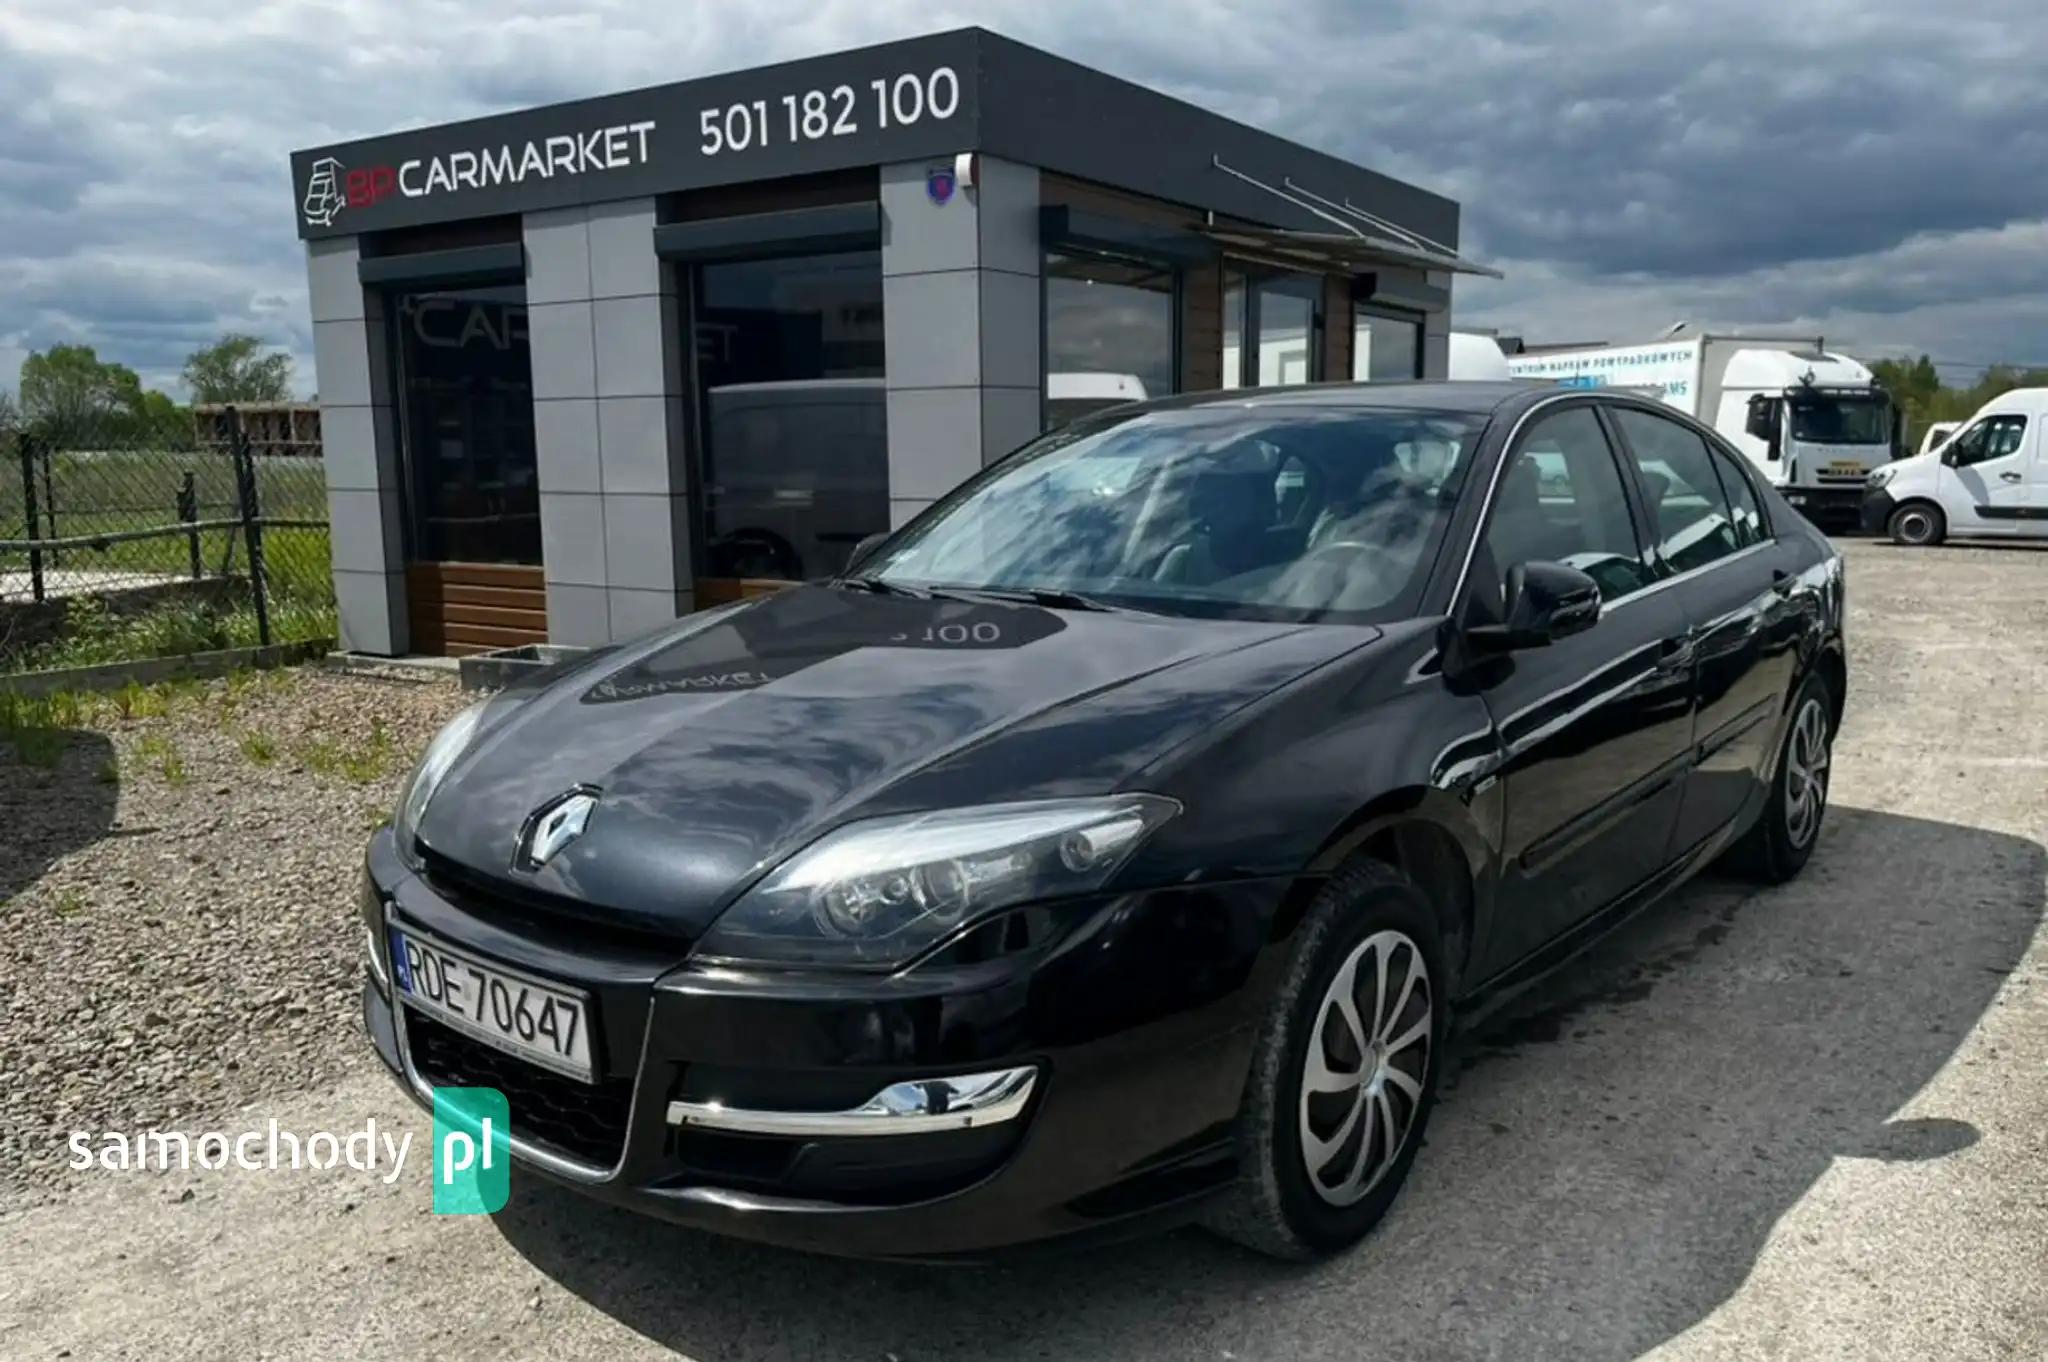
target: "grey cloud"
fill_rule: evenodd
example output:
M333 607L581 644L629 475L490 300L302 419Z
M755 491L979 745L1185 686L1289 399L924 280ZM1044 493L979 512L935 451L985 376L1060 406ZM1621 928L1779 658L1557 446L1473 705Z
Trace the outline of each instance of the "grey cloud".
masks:
M2038 307L2048 253L2026 228L2048 218L2048 53L2034 5L1715 1L1616 9L1586 0L1536 7L1469 0L1363 5L1351 0L1300 0L1285 11L1227 0L1188 0L1172 9L1069 0L932 7L913 0L766 0L749 6L596 4L569 14L540 0L474 0L437 7L428 23L408 0L359 0L346 7L197 0L176 29L92 12L70 0L12 0L0 23L0 353L82 337L167 384L188 349L229 328L258 329L293 350L310 386L310 345L285 158L293 147L777 60L974 21L1450 194L1464 202L1464 246L1509 268L1506 284L1460 284L1464 320L1509 322L1544 335L1598 322L1611 334L1641 334L1679 315L1850 326L1873 343L1963 346L1969 351L2048 351L2048 314Z

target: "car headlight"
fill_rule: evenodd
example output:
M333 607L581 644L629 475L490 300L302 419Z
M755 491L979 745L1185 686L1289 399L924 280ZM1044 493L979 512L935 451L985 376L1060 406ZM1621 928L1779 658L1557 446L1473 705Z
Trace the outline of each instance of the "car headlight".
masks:
M483 701L468 707L448 722L430 743L403 788L393 818L393 830L400 856L410 865L418 863L415 848L419 822L438 785L470 742L487 703Z
M1896 471L1893 467L1883 466L1872 470L1866 479L1868 487L1877 488L1882 487L1890 481Z
M796 854L758 883L718 919L699 947L705 955L756 961L836 965L903 964L974 919L1028 901L1085 893L1101 888L1151 831L1180 811L1177 802L1156 795L1129 794L1098 798L1045 800L872 819L843 826Z

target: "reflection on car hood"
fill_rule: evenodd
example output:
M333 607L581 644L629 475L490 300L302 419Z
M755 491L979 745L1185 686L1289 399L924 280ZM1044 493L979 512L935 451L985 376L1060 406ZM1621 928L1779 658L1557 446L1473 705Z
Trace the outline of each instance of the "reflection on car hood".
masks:
M1377 635L1370 629L1053 611L1032 605L889 597L809 585L675 626L670 632L572 669L487 727L442 782L421 823L427 848L476 872L579 901L591 917L694 937L751 875L840 821L889 812L1108 790L1249 701ZM533 872L511 868L520 828L542 803L582 785L601 792L583 834Z

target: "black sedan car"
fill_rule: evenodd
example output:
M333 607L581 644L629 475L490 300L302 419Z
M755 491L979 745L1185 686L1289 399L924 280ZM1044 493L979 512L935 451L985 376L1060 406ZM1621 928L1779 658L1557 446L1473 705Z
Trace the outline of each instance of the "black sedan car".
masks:
M1301 1258L1343 1249L1385 1213L1416 1156L1451 1029L1725 853L1769 880L1796 874L1816 844L1846 683L1841 560L1716 434L1666 408L1625 395L1472 383L1222 392L1115 409L1043 438L972 479L830 580L697 615L504 692L460 716L435 740L369 853L362 896L368 1034L404 1086L424 1102L438 1085L497 1087L508 1097L514 1161L600 1198L718 1232L839 1253L934 1258L1197 1218L1265 1251Z

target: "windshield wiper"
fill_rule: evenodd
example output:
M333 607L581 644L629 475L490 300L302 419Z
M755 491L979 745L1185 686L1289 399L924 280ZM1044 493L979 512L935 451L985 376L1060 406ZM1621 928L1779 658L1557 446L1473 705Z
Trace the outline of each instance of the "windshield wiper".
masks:
M870 576L850 575L833 578L830 585L855 589L879 595L896 596L915 599L931 599L931 592Z
M1148 614L1153 612L1112 604L1063 588L988 586L946 583L914 587L872 576L852 575L832 579L832 585L881 594L924 600L971 602L978 599L1040 605L1044 608L1107 613Z
M1129 607L1111 604L1064 588L955 586L949 585L943 589L944 594L959 596L972 596L1039 605L1047 608L1106 613L1144 614L1152 613Z

